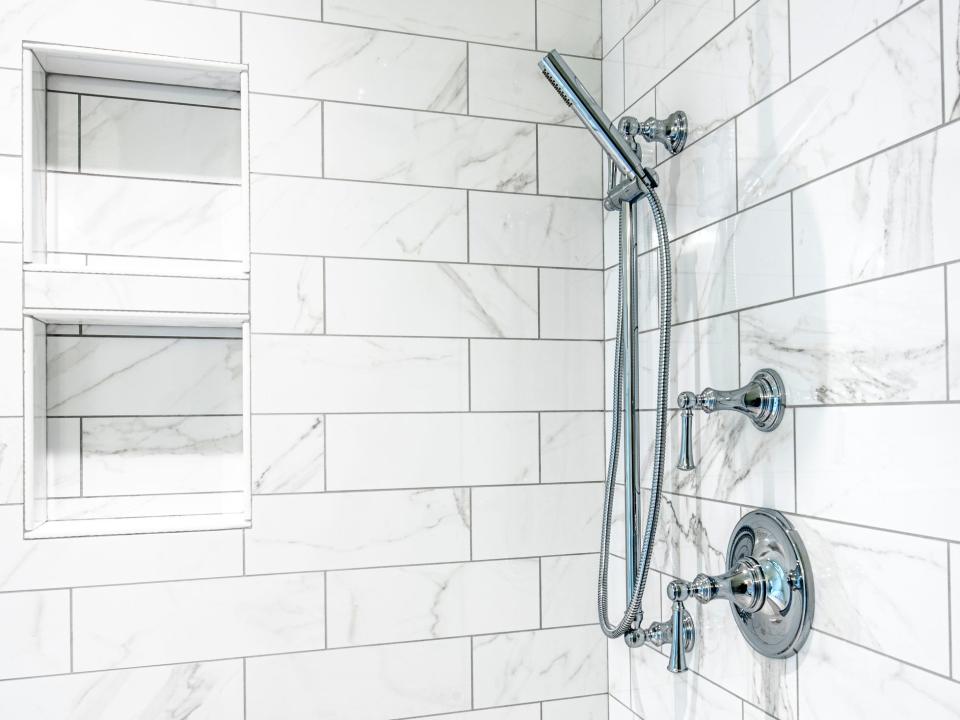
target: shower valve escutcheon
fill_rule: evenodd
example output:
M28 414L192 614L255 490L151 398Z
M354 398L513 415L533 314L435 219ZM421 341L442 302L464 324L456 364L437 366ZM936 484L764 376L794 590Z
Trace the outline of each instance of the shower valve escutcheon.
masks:
M708 387L698 394L687 391L679 393L678 402L681 413L681 426L680 447L677 468L686 471L695 469L696 465L693 455L693 412L698 409L708 414L717 411L734 411L748 416L756 428L763 432L770 432L778 427L783 417L785 405L785 392L782 380L777 372L771 369L763 369L756 372L749 383L738 389L727 391L718 390Z

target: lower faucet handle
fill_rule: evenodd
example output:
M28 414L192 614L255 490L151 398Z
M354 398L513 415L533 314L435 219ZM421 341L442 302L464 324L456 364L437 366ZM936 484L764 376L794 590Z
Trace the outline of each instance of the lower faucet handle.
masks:
M675 674L687 671L686 654L692 650L695 644L695 626L691 615L685 608L683 601L689 597L689 586L685 583L673 580L668 586L667 591L668 597L673 602L671 625L671 650L667 669Z

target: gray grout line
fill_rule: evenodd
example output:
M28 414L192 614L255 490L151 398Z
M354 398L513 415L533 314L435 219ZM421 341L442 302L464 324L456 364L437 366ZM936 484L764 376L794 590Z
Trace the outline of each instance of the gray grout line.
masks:
M247 668L247 657L242 657L242 698L243 706L242 711L244 720L246 720L248 711L248 691Z
M790 411L792 415L792 433L793 467L794 509L794 513L799 513L798 490L798 465L797 442L797 413L795 408L791 408Z
M791 0L786 0L787 18L787 50L788 72L788 83L793 81L792 43Z
M795 219L794 194L791 190L789 194L789 206L790 236L790 249L791 253L790 257L791 265L791 296L796 298L796 252L795 229Z
M949 276L948 265L944 264L944 288L945 336L945 342L944 346L945 350L946 399L951 400L950 350L951 339L950 334L949 305Z
M952 678L955 677L954 658L954 653L957 652L956 641L953 634L954 623L953 610L953 601L952 578L951 543L946 543L947 559L947 601L948 615L948 644L949 654L948 663L949 673Z
M75 669L75 648L74 633L75 625L73 588L68 588L68 608L69 630L69 672L73 673Z
M941 92L942 120L943 125L947 122L946 101L946 59L945 50L944 19L944 4L943 0L939 0L940 41L940 52Z

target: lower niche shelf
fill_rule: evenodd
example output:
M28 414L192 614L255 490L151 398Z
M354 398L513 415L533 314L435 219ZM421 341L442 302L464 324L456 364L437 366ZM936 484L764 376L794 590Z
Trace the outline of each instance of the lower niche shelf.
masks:
M40 538L241 528L250 526L249 326L246 318L177 314L98 315L86 319L52 313L24 317L25 401L25 538Z

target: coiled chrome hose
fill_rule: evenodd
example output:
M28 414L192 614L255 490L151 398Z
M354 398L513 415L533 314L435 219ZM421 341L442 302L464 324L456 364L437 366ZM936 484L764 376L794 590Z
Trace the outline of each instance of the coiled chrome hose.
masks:
M613 625L608 618L608 577L610 538L613 500L616 477L621 418L623 411L623 360L624 324L623 311L624 273L627 262L637 263L636 255L624 258L624 244L621 236L618 278L617 322L613 379L613 413L610 446L604 492L598 589L598 612L600 625L606 636L615 638L638 629L643 621L642 603L659 516L664 464L667 417L667 397L669 386L670 343L672 312L672 280L669 238L663 209L653 189L646 193L658 237L659 303L659 342L655 440L650 499L635 582L625 613L619 623ZM619 213L632 212L631 203L622 203ZM632 232L637 233L636 223L631 223ZM621 220L620 231L622 235L624 225ZM632 492L633 488L625 488L625 492ZM632 248L636 245L632 241L628 246Z

